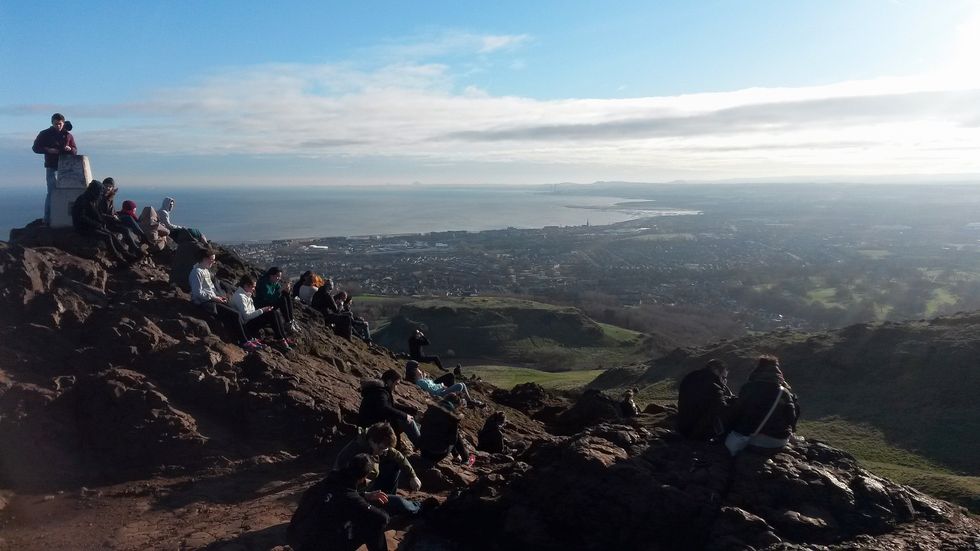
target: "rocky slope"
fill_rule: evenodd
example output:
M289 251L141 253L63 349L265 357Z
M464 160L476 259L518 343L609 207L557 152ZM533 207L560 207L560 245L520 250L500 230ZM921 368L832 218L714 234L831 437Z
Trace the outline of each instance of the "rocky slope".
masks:
M69 232L32 227L15 233L10 243L0 243L0 490L0 549L269 549L283 544L285 524L300 493L321 475L340 445L352 434L360 379L404 364L388 350L343 340L320 328L316 313L297 309L303 329L293 352L270 350L247 353L229 343L221 328L202 317L183 291L169 283L169 264L181 262L187 251L165 251L147 263L125 268L108 261L102 251ZM635 549L726 548L829 544L844 548L888 546L895 541L925 549L980 545L980 524L953 507L867 474L841 453L815 443L803 443L769 461L751 458L732 464L717 449L676 441L669 430L670 411L644 415L635 425L623 425L612 402L598 393L562 397L528 385L507 393L473 381L475 392L509 414L511 438L524 441L530 450L516 458L482 455L474 469L445 464L422 473L425 495L434 494L447 501L434 520L394 526L389 539L403 549L611 548L607 543ZM228 251L220 251L218 276L230 280L253 269ZM469 409L463 425L470 440L491 411ZM416 388L403 384L397 392L405 402L424 410L426 399Z

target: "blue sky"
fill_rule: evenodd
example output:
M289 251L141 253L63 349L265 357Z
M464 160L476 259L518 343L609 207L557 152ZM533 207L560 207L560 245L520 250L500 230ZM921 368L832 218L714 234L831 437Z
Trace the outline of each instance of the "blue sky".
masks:
M97 176L121 176L132 184L259 185L272 179L295 184L392 183L533 183L622 179L646 181L725 179L843 177L858 179L883 174L980 174L980 83L975 73L980 59L980 1L811 1L807 2L718 1L706 2L107 2L67 3L55 12L34 2L0 2L0 187L33 186L42 174L40 158L29 151L29 143L56 109L73 121L81 152L90 155Z

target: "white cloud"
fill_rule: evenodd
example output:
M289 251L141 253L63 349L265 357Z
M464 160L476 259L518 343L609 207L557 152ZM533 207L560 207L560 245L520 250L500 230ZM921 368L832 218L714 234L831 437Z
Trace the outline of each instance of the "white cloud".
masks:
M488 53L504 49L510 49L523 44L529 40L529 35L523 34L519 35L486 35L482 37L482 45L479 50L480 53Z

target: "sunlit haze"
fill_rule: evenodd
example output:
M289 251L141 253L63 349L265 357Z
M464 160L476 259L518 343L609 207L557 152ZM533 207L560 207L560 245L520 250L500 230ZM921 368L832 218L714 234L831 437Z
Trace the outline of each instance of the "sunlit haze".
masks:
M0 187L37 186L42 164L29 145L55 110L72 120L81 153L89 155L97 174L124 175L129 185L390 184L526 184L623 180L644 182L784 179L788 181L933 177L976 179L980 163L980 2L880 1L842 2L506 2L482 4L384 2L323 4L91 2L56 7L26 2L0 2Z

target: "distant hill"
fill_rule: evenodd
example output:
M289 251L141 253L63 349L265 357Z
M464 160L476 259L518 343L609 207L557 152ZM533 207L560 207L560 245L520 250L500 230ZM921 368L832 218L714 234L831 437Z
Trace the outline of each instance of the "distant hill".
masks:
M817 333L783 331L719 342L705 347L678 350L637 370L616 370L602 374L592 385L598 388L643 387L641 394L649 399L675 399L675 385L684 374L703 365L710 358L721 358L730 365L730 386L736 392L754 366L755 357L764 352L778 355L789 383L801 398L804 423L800 432L823 438L843 447L891 475L903 478L895 469L906 471L904 479L967 474L973 478L934 480L960 486L949 490L972 496L971 506L980 507L980 410L977 393L980 388L980 312L932 319L897 323L858 324L839 330Z
M676 347L670 339L653 337L611 325L597 323L577 309L518 299L489 297L426 299L403 305L395 317L375 334L377 342L395 351L407 351L407 340L416 327L423 327L432 343L425 351L448 358L454 357L519 364L546 370L593 369L642 361L659 356Z

